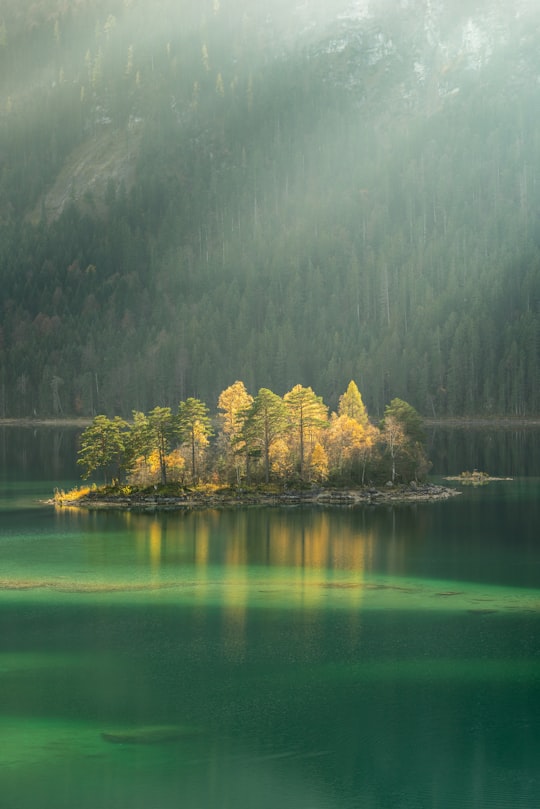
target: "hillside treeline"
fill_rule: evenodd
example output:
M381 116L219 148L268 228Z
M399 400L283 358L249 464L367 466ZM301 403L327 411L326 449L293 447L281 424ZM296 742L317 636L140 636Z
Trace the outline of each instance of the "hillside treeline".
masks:
M212 402L232 380L242 378L253 391L265 384L283 395L297 380L320 391L333 408L348 379L359 379L370 412L381 417L386 402L398 396L429 416L481 413L526 415L540 412L540 250L538 226L540 207L540 124L537 114L539 56L534 46L513 54L511 45L477 78L455 66L439 71L437 93L429 83L404 86L403 64L408 44L376 61L359 45L337 49L320 40L293 47L287 25L274 26L245 3L161 4L160 25L152 27L143 3L103 2L7 4L0 28L0 416L129 414L193 397Z

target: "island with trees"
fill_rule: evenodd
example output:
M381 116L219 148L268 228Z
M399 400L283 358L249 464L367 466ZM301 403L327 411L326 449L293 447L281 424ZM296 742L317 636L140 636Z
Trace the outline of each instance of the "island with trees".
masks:
M383 418L377 426L371 422L356 382L351 381L339 401L337 412L330 413L322 399L311 388L297 384L282 397L264 387L253 397L239 380L220 393L216 413L212 418L207 404L194 396L180 402L176 413L169 407L157 406L147 413L135 411L130 422L116 416L97 415L82 434L78 460L85 481L97 475L102 481L67 492L57 491L54 498L55 505L139 509L206 507L249 504L316 503L345 504L430 500L450 497L456 490L424 482L430 465L426 454L421 417L411 405L396 397L386 407Z

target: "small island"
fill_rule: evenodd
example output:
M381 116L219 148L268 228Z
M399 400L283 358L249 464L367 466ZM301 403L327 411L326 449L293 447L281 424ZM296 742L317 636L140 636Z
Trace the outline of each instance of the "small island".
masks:
M464 485L473 486L482 486L494 481L509 481L513 479L509 477L498 477L492 476L485 472L474 469L472 472L468 471L461 472L459 476L449 476L445 477L445 480L459 482Z
M460 493L458 489L422 482L409 484L389 485L379 489L371 486L344 489L326 488L317 488L277 491L270 487L232 488L207 487L187 488L169 486L164 488L158 486L145 489L140 489L123 486L84 487L67 492L56 491L52 501L58 508L84 508L90 510L116 510L149 513L159 511L182 511L212 509L224 509L236 507L315 506L337 506L344 507L390 505L433 502L448 499Z
M446 499L458 493L455 489L425 482L430 463L426 455L422 419L412 406L400 399L393 399L376 425L369 418L359 390L353 380L339 400L338 411L330 414L322 399L311 388L297 385L282 397L263 387L255 397L251 396L239 380L220 394L217 414L212 418L206 403L192 397L180 403L176 414L168 407L156 407L147 414L134 411L132 421L98 415L82 434L78 462L86 479L101 471L103 483L82 487L67 493L57 491L52 501L59 508L118 509L144 511L310 504L350 506L423 502Z

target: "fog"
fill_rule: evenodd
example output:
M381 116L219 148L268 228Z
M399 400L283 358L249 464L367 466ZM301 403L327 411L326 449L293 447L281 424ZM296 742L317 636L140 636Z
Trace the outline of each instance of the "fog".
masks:
M409 400L423 412L524 411L537 406L537 225L540 202L538 100L540 8L534 3L395 0L297 2L230 0L185 3L126 0L66 3L44 0L40 3L4 3L0 20L0 225L3 229L0 257L6 304L3 313L5 391L0 410L45 410L51 400L51 377L64 382L54 408L129 412L195 394L212 399L238 377L252 389L266 385L282 393L300 381L335 401L353 377L378 413L393 394Z

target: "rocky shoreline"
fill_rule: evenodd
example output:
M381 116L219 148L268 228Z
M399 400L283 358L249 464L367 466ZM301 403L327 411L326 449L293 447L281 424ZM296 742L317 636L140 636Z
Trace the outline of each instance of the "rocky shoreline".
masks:
M148 512L163 511L179 511L234 508L238 507L315 506L344 506L348 507L409 504L442 501L461 493L458 489L427 483L412 483L408 485L388 485L383 488L364 487L357 489L332 489L292 490L275 493L245 490L206 492L191 491L176 495L144 492L107 494L96 490L78 499L74 499L57 495L52 503L61 508L84 508L90 510L114 510Z

